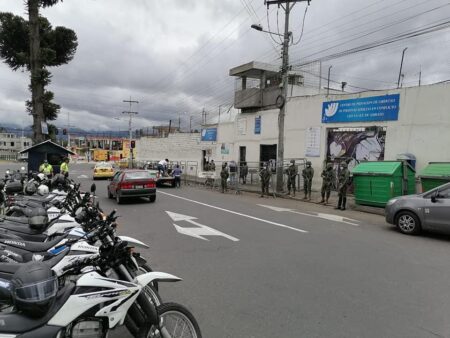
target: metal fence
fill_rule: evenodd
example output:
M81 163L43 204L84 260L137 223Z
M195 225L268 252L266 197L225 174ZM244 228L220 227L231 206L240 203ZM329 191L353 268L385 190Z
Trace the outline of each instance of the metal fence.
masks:
M225 161L216 161L214 170L205 166L204 164L198 161L169 161L168 168L168 174L178 164L183 172L181 180L183 184L192 184L210 189L221 189L221 180L220 173L225 163L229 173L227 184L227 189L238 194L242 191L249 191L260 192L262 187L261 183L260 172L264 165L268 164L271 175L269 186L269 194L275 196L276 190L276 163L272 162L247 162ZM303 178L301 174L306 165L306 159L302 158L294 158L298 171L296 178L295 191L297 192L303 189ZM147 168L157 170L157 165L160 160L152 160L141 160L133 162L136 168ZM283 164L284 177L283 182L284 190L287 190L287 179L286 170L289 166L292 159L286 159Z

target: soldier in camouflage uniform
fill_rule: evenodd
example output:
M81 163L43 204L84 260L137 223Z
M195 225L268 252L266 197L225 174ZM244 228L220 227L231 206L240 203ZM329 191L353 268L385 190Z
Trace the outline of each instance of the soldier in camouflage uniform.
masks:
M321 176L323 179L322 187L321 192L322 199L320 203L323 203L328 204L328 201L331 193L331 189L334 183L335 177L335 172L333 169L333 165L332 163L328 163L325 169L322 171Z
M286 194L290 195L291 193L291 189L292 187L293 195L295 198L296 186L296 182L295 182L298 172L297 167L295 164L295 160L292 159L290 162L291 163L289 167L286 169L287 179L287 183L288 193Z
M311 162L307 160L306 164L306 168L302 170L302 175L304 182L304 199L312 200L311 199L311 193L312 181L314 174L314 170L311 166Z
M227 187L227 180L229 176L229 173L227 167L227 163L225 162L222 166L222 170L220 173L221 181L221 185L222 193L223 193L228 190Z
M264 166L260 171L259 175L261 180L261 187L262 191L261 193L261 197L264 197L264 194L268 194L266 195L269 196L269 186L271 175L271 173L267 166L267 164L264 164Z
M345 162L341 164L341 170L339 174L338 181L338 197L339 195L338 206L334 209L346 210L346 200L347 200L346 196L350 178L350 171L349 173L347 162L346 164Z

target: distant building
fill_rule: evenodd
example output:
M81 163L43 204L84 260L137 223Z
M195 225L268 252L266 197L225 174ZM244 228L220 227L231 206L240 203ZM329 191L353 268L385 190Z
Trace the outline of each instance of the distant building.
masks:
M16 135L12 133L0 133L0 159L9 160L16 160L18 157L18 153L22 150L26 148L31 146L32 142L31 138L25 137L21 137Z

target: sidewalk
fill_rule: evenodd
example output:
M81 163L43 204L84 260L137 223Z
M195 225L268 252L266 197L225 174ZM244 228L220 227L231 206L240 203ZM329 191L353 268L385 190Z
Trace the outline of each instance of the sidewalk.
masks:
M295 197L292 197L285 194L279 194L274 191L273 187L270 187L270 192L274 198L278 197L279 198L289 199L311 204L320 205L326 208L332 209L337 206L338 200L338 195L336 191L332 191L329 199L329 203L326 205L318 203L321 201L321 195L320 191L312 191L311 197L311 201L305 200L303 199L304 195L303 191L297 191ZM346 206L347 210L351 210L384 216L384 208L380 208L368 206L356 205L353 195L347 195L347 204ZM229 193L236 193L243 192L259 194L261 193L261 189L259 185L253 184L254 185L246 184L239 184L235 190L233 186L229 186ZM217 184L212 187L210 186L206 186L199 182L187 181L190 183L197 184L208 189L212 189L219 190L220 187Z

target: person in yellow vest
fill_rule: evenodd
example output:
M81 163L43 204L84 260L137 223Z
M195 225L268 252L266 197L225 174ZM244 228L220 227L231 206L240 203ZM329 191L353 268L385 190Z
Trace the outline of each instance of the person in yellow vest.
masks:
M69 168L68 164L69 162L69 158L66 157L63 161L63 162L60 166L60 173L64 175L67 175L68 177L69 172Z
M52 165L49 164L47 160L44 160L44 162L39 168L39 172L44 174L48 176L49 177L51 177L53 173L53 169Z

